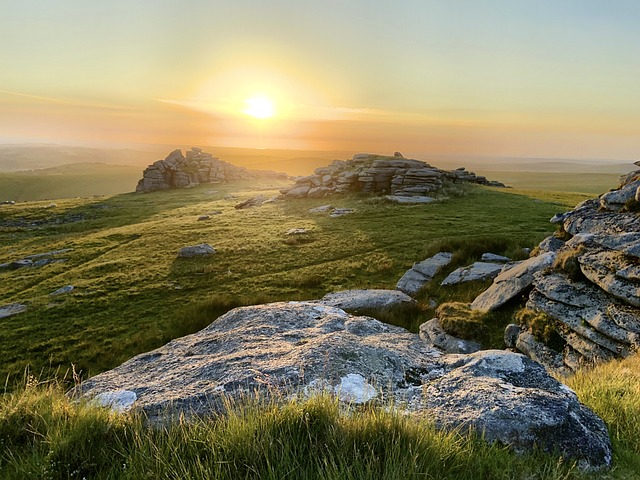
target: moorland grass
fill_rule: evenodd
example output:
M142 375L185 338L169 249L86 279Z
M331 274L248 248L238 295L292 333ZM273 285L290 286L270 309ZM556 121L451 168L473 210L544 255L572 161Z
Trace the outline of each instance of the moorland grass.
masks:
M307 399L293 399L282 405L257 401L247 404L230 404L228 414L223 417L179 422L165 427L149 427L139 415L120 415L83 403L74 403L64 396L60 384L51 383L40 385L32 380L20 388L0 398L0 474L5 479L48 479L71 478L130 479L158 478L179 479L405 479L409 478L486 479L567 479L588 478L571 463L540 452L519 456L500 445L489 446L477 437L438 431L424 418L405 417L391 411L370 407L344 409L335 399L323 396Z
M254 195L274 196L280 184L239 183L224 185L207 185L192 189L85 199L68 199L54 202L34 202L0 206L0 262L12 261L31 254L72 247L64 263L0 272L0 304L19 302L29 305L27 312L0 320L0 378L19 378L26 367L37 373L68 370L73 362L85 377L112 368L134 355L158 347L172 338L197 331L234 306L271 301L319 298L328 292L352 288L394 288L399 277L413 264L442 249L454 251L454 262L442 275L459 265L476 260L486 251L520 258L524 247L531 248L556 228L547 219L585 199L585 195L523 192L467 186L457 196L429 205L396 205L377 198L354 195L324 199L304 199L270 203L256 208L238 211L233 205ZM477 282L450 288L439 287L437 281L420 295L421 309L418 315L395 315L393 322L414 330L433 315L427 302L469 301L487 285ZM177 252L181 247L206 242L218 251L208 258L178 259ZM354 208L356 213L340 218L308 214L310 208L331 202L336 206ZM308 241L288 243L285 233L291 228L309 229ZM72 293L56 298L48 294L69 283L75 287ZM198 221L198 216L217 211L208 221Z

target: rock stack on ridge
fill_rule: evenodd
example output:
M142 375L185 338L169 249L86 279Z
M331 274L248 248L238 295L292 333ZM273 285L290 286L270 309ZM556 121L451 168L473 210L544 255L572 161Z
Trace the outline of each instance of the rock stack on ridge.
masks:
M386 156L362 153L353 156L351 160L335 160L330 165L316 169L313 175L299 178L293 186L280 191L287 197L322 197L328 194L354 192L386 194L398 197L408 197L425 196L440 189L445 182L457 183L466 182L492 186L505 187L502 183L488 180L484 177L468 171L464 167L451 171L442 170L422 161L405 158L397 151L393 156Z
M249 170L221 160L209 153L203 152L201 148L194 147L183 155L182 150L177 149L172 152L163 160L159 160L148 166L143 173L143 178L139 180L135 192L146 192L176 188L192 187L200 184L215 183L264 177L277 178L286 178L285 174L268 171L254 170Z
M619 188L579 204L574 210L554 216L551 221L561 226L556 235L545 239L538 247L539 255L525 262L531 263L538 259L541 268L531 269L526 279L531 290L527 298L528 318L535 318L535 322L519 326L511 325L507 328L506 343L559 373L570 373L578 368L609 359L626 357L637 351L640 346L640 169L622 177ZM523 291L523 275L504 279L501 274L492 286L472 303L472 307L487 310L499 308L497 291L504 291L510 282L519 287L511 289L516 295Z

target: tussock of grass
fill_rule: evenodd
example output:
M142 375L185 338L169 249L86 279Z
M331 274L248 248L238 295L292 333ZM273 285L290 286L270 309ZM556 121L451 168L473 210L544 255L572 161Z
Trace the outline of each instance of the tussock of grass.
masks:
M637 354L627 359L605 363L591 369L581 371L567 380L567 384L578 393L580 400L594 410L607 424L614 449L614 469L612 473L614 478L637 478L640 471L640 358Z
M57 385L36 386L32 385L5 396L0 400L0 441L5 448L0 449L0 477L8 479L82 478L133 479L145 478L194 479L290 478L377 479L435 478L453 479L502 478L571 479L584 477L572 466L540 453L519 456L498 445L490 446L475 438L437 431L424 419L415 419L373 408L363 408L344 412L334 398L320 396L305 400L292 400L283 405L260 402L244 405L231 405L228 417L177 423L167 428L150 428L136 415L118 416L83 403L71 403Z
M515 313L514 318L518 324L527 326L537 340L546 344L558 352L562 351L566 343L557 333L557 322L543 312L539 312L524 308Z
M581 270L578 258L584 251L584 246L579 246L572 249L563 250L558 253L553 264L553 269L558 270L566 274L572 281L580 281L585 279L583 272Z
M469 304L458 302L450 302L440 305L436 310L436 314L443 329L448 333L459 338L471 340L477 340L482 343L487 341L488 331L485 321L485 313L470 308Z

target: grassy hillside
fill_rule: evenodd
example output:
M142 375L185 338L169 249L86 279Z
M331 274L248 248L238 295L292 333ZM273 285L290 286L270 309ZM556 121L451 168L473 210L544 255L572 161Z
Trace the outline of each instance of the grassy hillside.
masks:
M519 457L501 446L488 446L479 440L433 430L426 418L419 422L377 410L366 409L344 416L334 401L324 398L291 403L284 408L261 404L235 408L229 419L177 425L169 430L146 429L139 417L119 417L86 405L72 403L62 396L72 363L83 377L111 368L134 355L166 343L169 339L199 330L233 306L283 299L318 298L326 292L349 288L391 288L410 265L443 248L455 251L455 260L448 270L478 258L485 250L522 258L522 247L532 247L555 228L547 221L554 213L571 208L587 195L475 187L450 188L439 203L413 206L389 204L382 199L354 195L326 200L291 200L238 211L233 205L254 195L275 196L278 184L238 184L162 192L57 201L0 205L0 264L32 254L72 248L54 257L66 262L10 271L0 270L0 305L12 302L26 303L28 311L0 321L0 375L7 378L7 391L0 400L0 477L5 478L360 478L538 479L633 478L640 467L640 391L640 364L636 357L576 376L569 385L608 422L615 448L614 471L589 475L556 458L538 453ZM452 288L429 288L420 295L421 313L406 323L412 329L432 315L427 300L469 300L487 284ZM206 259L177 259L180 246L209 242L218 252ZM310 208L328 203L357 210L341 219L307 213ZM287 229L307 227L311 233L298 237L286 236ZM75 287L71 293L53 297L50 293L67 284ZM210 214L210 220L198 221L202 214Z
M138 180L142 177L142 169L137 167L118 165L108 165L100 163L77 163L37 170L20 172L0 173L0 201L11 200L18 202L35 200L69 198L76 197L91 197L95 195L112 195L134 191Z
M21 374L25 367L67 369L74 362L84 374L94 374L114 366L137 353L162 345L169 339L202 328L222 312L240 304L283 299L317 298L330 291L359 287L392 288L407 267L444 247L458 250L458 264L488 251L522 256L521 247L532 247L555 228L547 221L555 212L564 211L585 197L573 194L544 194L542 200L520 191L499 189L461 188L451 193L463 196L424 206L397 206L381 199L355 196L325 200L298 200L272 203L248 210L236 210L233 205L254 195L278 195L273 185L238 184L143 194L128 194L96 199L57 200L56 207L46 208L50 202L34 202L0 206L0 263L17 260L27 255L71 248L64 263L0 272L0 303L28 303L29 311L0 321L0 358L0 376ZM218 252L207 259L176 259L178 248L204 242L211 244ZM331 201L335 206L355 208L356 213L342 218L308 214L308 209ZM71 294L51 298L50 293L70 283L76 288ZM285 231L299 226L312 231L300 237L287 237ZM457 292L456 296L472 296L482 285L473 290ZM202 214L212 214L209 221L197 221ZM431 295L451 295L451 290Z

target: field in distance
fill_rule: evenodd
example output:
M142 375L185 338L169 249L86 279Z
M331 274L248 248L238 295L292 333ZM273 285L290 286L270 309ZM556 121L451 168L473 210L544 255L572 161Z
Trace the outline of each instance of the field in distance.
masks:
M150 146L147 150L68 147L50 145L40 146L22 146L0 145L0 200L23 201L108 195L132 192L147 165L165 157L175 146ZM617 186L619 176L637 168L631 163L600 161L586 161L535 159L485 159L458 157L433 157L407 154L413 158L421 159L442 169L453 169L463 166L489 178L520 189L573 192L599 194ZM270 150L223 147L204 147L204 150L232 164L248 168L281 171L293 176L311 174L314 169L328 164L335 159L347 159L357 152L337 151ZM181 146L185 151L190 146Z

